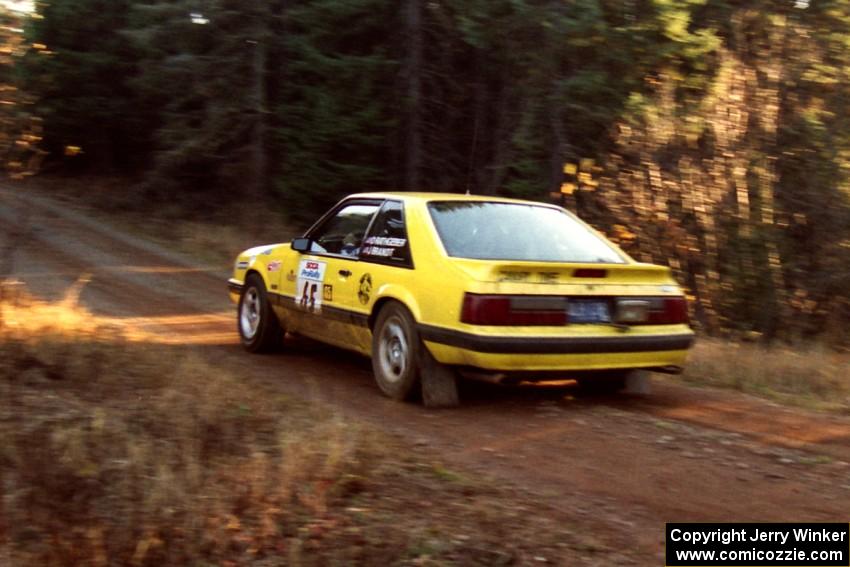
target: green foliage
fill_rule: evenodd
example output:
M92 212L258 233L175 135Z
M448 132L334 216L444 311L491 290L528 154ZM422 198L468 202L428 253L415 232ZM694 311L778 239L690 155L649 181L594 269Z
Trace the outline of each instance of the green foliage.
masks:
M29 80L29 89L40 95L40 112L45 120L45 146L52 154L61 156L66 145L83 147L85 161L100 170L117 168L127 170L140 164L149 132L138 113L134 94L125 82L134 74L136 67L136 53L118 31L126 25L130 0L52 0L37 4L43 18L30 20L26 34L31 42L49 46L49 53L35 51L27 56L24 71Z
M268 65L266 54L272 47L273 39L269 31L274 3L257 1L240 3L218 0L200 4L190 0L173 0L156 2L134 2L130 24L124 33L143 54L141 71L130 84L143 100L142 106L157 113L150 118L156 125L152 166L146 176L146 186L154 196L196 195L203 194L220 197L256 194L265 181L256 179L266 173L252 171L254 151L265 152L265 136L258 128L265 127ZM239 183L241 190L232 190Z
M280 69L281 79L274 110L277 124L275 145L279 150L278 187L294 217L309 217L348 193L390 186L392 170L385 157L390 152L394 120L391 110L393 99L393 80L399 69L383 36L387 22L395 17L392 7L376 0L354 0L347 2L321 0L302 4L290 9L286 14Z

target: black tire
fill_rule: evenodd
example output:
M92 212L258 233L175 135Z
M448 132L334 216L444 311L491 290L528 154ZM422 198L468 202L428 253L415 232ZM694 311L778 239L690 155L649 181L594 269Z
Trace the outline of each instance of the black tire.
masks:
M623 390L626 386L628 371L613 371L611 372L598 374L577 380L580 391L584 394L593 395L597 395L614 394Z
M248 351L254 353L274 352L281 348L284 331L270 305L264 282L261 277L255 274L251 274L247 277L240 296L237 313L237 327L243 347Z
M401 304L393 302L385 305L379 313L373 329L372 346L372 366L375 379L382 392L390 398L402 401L409 401L417 397L420 391L420 360L422 345L412 316Z

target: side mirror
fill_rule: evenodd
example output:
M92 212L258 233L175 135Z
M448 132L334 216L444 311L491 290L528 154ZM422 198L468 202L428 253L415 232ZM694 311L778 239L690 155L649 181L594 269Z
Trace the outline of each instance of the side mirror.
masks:
M294 250L302 253L308 251L310 247L310 238L294 238L291 243L291 248Z

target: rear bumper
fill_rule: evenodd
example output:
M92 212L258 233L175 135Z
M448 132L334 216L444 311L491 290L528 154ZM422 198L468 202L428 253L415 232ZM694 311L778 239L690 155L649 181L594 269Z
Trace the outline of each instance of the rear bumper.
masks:
M611 336L599 337L512 337L479 335L420 324L419 330L423 340L481 353L524 354L582 354L603 353L648 352L686 350L693 344L694 333L663 335Z
M692 331L672 334L646 335L648 334L562 337L496 336L479 335L423 325L419 325L420 334L435 358L441 363L495 371L511 372L524 371L567 371L641 368L652 369L683 367L687 356L687 351L695 339Z

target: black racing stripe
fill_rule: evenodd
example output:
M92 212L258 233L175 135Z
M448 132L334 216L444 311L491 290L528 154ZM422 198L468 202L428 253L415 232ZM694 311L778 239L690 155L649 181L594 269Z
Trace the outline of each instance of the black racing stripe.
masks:
M424 340L484 353L509 354L579 354L647 352L684 350L690 347L694 339L693 334L681 335L601 337L496 337L477 335L423 324L419 324L418 328Z
M333 306L328 305L323 303L321 307L321 311L320 315L329 319L364 327L368 326L368 316L354 311Z
M322 303L320 312L311 314L329 319L359 326L368 327L368 315L354 311ZM306 312L298 306L293 296L269 292L268 294L272 303L281 307L302 313Z

